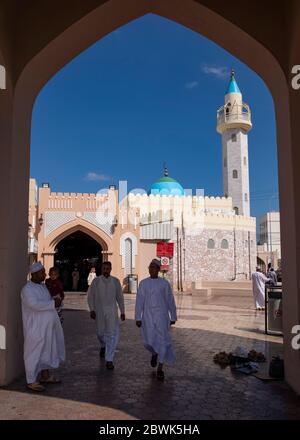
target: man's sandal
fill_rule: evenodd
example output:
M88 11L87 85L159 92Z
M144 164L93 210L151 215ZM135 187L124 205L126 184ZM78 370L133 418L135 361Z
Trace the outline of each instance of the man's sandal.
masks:
M52 375L50 376L46 379L41 378L40 381L40 383L51 384L57 384L61 383L61 380L56 378L54 378L56 377Z
M164 374L163 370L157 370L156 376L158 380L163 381L164 379Z
M109 370L113 370L114 369L114 365L112 361L107 361L106 364L106 368Z
M150 363L151 363L151 365L153 368L157 366L157 362L158 356L157 354L153 355L152 355Z
M40 392L45 391L45 387L38 382L33 382L35 383L27 384L27 388L31 390L31 391Z

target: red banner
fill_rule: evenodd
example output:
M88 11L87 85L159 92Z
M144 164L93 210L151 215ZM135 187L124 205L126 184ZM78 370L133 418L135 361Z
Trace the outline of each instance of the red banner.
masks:
M174 253L174 243L159 242L158 244L157 242L157 256L160 257L173 257Z

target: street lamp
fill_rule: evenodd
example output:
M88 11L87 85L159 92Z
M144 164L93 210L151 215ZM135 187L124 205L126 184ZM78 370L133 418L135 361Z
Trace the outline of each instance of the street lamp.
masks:
M115 228L118 224L118 219L116 215L115 215L112 223Z
M42 214L41 214L38 220L39 225L42 227L44 221L43 216Z

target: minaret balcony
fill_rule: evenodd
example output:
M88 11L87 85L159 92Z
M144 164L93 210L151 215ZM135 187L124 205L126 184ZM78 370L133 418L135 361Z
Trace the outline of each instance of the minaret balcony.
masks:
M231 109L226 105L219 108L217 112L217 132L222 134L225 131L231 128L241 128L248 132L252 128L251 117L251 112L249 107L246 103L242 105L236 105Z

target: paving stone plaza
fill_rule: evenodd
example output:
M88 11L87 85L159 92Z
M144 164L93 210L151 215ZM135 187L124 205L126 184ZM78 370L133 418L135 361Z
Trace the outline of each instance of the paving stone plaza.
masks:
M89 317L85 294L68 294L65 302L64 325L67 354L67 360L59 372L62 385L49 385L44 393L35 394L25 388L25 377L22 377L11 385L0 389L0 419L92 419L96 420L133 419L169 420L266 419L300 419L300 398L283 382L264 382L254 377L230 372L230 367L223 369L212 361L215 354L220 351L232 351L238 346L263 352L269 360L273 355L282 354L282 338L277 336L265 336L264 331L264 312L254 312L252 296L241 297L222 293L209 300L187 295L176 295L178 321L172 329L172 336L177 358L175 365L165 367L166 378L164 382L158 382L150 365L150 356L142 346L139 331L134 322L135 295L125 295L126 321L121 324L121 336L115 360L115 371L106 370L104 361L99 358L99 349L93 322ZM267 370L267 365L262 364L261 368Z

